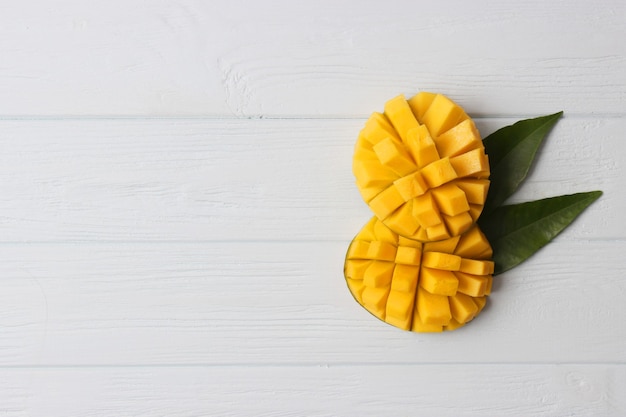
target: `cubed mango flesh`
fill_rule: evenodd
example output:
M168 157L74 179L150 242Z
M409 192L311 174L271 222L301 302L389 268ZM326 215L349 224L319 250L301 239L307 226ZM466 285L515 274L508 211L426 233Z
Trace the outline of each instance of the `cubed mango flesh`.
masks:
M400 139L396 131L386 117L380 113L373 113L366 123L364 128L361 130L360 135L373 145L386 138L391 137L399 140Z
M424 324L429 324L445 326L449 323L452 317L450 309L449 297L442 295L432 294L426 290L418 286L417 293L417 309L420 317Z
M402 140L406 140L408 131L418 127L419 125L408 103L402 94L388 101L385 105L384 112L391 123Z
M483 145L478 131L474 123L471 119L467 119L442 134L438 136L437 147L439 154L443 157L453 157L467 152L474 149L481 148Z
M458 286L458 280L452 271L424 267L421 269L420 280L420 284L424 289L433 294L451 296L456 294Z
M360 193L376 216L387 226L397 233L411 239L423 241L442 240L462 233L469 229L481 213L487 195L490 167L480 135L474 123L458 104L440 94L422 92L407 101L402 94L390 100L384 105L384 113L373 113L359 134L354 153L353 170Z
M348 248L344 270L347 285L355 299L370 313L389 324L404 330L423 332L449 331L460 327L474 318L483 307L492 285L493 262L483 256L490 247L483 233L474 225L465 233L443 240L425 243L398 235L374 216L357 235Z
M437 94L428 92L420 92L410 99L408 101L410 107L414 114L418 120L422 120L425 113L431 105Z
M425 124L433 136L439 136L452 128L467 118L462 108L448 98L440 94L438 94L433 100L422 117L423 124Z
M390 138L385 138L379 142L373 147L375 154L380 162L391 169L399 176L407 175L416 171L417 167L408 153L401 143Z

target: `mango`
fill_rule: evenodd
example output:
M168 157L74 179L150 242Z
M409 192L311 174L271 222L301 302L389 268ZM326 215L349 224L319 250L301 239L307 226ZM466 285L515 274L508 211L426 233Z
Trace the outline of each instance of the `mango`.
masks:
M391 325L407 331L422 332L437 332L454 330L473 320L482 309L491 290L493 269L492 252L489 242L476 224L463 233L451 238L425 243L399 235L385 225L381 220L374 216L353 239L347 251L344 270L347 285L355 300L374 316Z
M461 107L448 98L440 94L422 92L407 100L402 94L390 100L384 105L384 113L373 113L359 134L353 157L353 174L362 197L379 220L397 234L422 242L447 239L462 234L472 226L482 211L489 185L489 163L480 134L472 120Z

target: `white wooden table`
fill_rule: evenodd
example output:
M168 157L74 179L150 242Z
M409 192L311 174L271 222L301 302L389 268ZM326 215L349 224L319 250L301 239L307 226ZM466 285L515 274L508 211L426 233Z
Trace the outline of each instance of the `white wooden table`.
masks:
M626 4L621 0L583 1L453 2L262 1L23 1L0 4L0 416L581 416L626 416L626 181ZM551 244L522 266L498 277L487 309L469 325L450 334L416 334L397 330L373 318L353 301L343 281L343 257L349 241L371 215L356 190L351 172L352 145L367 116L400 92L409 95L421 90L443 92L464 106L484 135L517 120L564 110L565 114L541 150L537 164L515 201L600 189L606 194Z

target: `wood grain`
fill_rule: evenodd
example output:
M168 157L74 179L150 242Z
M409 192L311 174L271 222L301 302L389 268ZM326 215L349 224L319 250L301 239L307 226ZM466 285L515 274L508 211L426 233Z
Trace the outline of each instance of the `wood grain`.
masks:
M377 2L336 2L327 0L298 5L290 1L213 3L190 0L165 2L116 0L89 5L73 0L63 0L50 4L29 0L2 5L0 85L0 115L128 115L141 116L202 115L247 117L263 115L364 116L401 91L409 95L421 89L447 93L477 115L543 114L562 109L571 114L625 114L626 84L626 7L622 0L556 3L531 0L516 1L514 8L489 0L474 2L393 2L383 6Z
M622 301L626 295L623 260L626 243L558 240L519 267L498 277L487 309L464 329L444 334L416 334L395 329L371 316L352 299L343 279L343 261L348 242L304 242L300 243L240 242L201 244L84 244L41 244L3 245L0 254L0 274L4 283L0 299L0 365L140 365L301 364L313 365L363 363L373 364L486 363L623 363L626 359L626 329L618 324L626 319Z
M212 2L196 0L91 2L26 0L0 3L0 417L219 416L374 416L397 415L454 416L622 416L626 414L626 318L625 299L626 202L623 191L626 119L626 3L619 0L587 2L516 1L514 5L492 0L436 2L289 2L285 0ZM354 141L366 117L393 96L420 90L442 92L462 104L477 121L483 135L517 120L564 110L565 115L540 151L537 164L513 202L601 188L606 194L557 239L521 266L498 277L487 308L469 326L447 334L416 334L399 331L375 319L352 300L341 275L347 243L371 215L357 192L350 167Z
M0 204L3 208L0 224L3 242L108 240L121 241L343 240L351 238L371 215L356 188L351 170L352 149L364 120L10 120L0 121ZM617 160L623 148L622 132L626 131L626 118L584 119L566 117L557 126L543 148L528 182L515 197L518 201L602 188L607 194L586 212L568 234L583 239L613 239L626 237L626 223L619 221L626 208L626 200L619 190L619 179L626 177L625 167ZM477 124L485 134L518 119L480 119Z
M34 415L66 417L114 415L119 416L135 415L129 410L140 410L140 415L148 417L169 415L186 416L335 416L340 414L354 416L382 416L392 410L399 415L415 415L467 417L488 415L511 416L527 415L548 416L623 415L626 411L626 400L619 393L626 389L626 370L624 366L544 365L497 365L360 366L284 367L267 366L247 367L79 368L0 369L0 392L11 393L0 406L0 412L7 416Z

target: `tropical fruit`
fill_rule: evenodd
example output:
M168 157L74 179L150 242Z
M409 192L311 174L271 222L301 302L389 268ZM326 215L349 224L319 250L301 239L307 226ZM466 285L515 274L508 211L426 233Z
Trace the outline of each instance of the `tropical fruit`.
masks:
M440 94L421 92L408 101L401 95L387 102L383 113L373 113L361 131L356 144L353 161L353 170L360 193L378 219L397 234L421 242L442 240L457 236L469 229L481 213L486 198L489 185L489 164L480 135L474 123L460 107L448 98Z
M491 289L494 266L491 246L476 224L462 234L444 240L424 243L400 236L382 223L378 218L373 217L356 236L348 248L344 270L347 284L356 301L376 317L396 327L417 332L437 332L457 329L473 319L483 308Z

